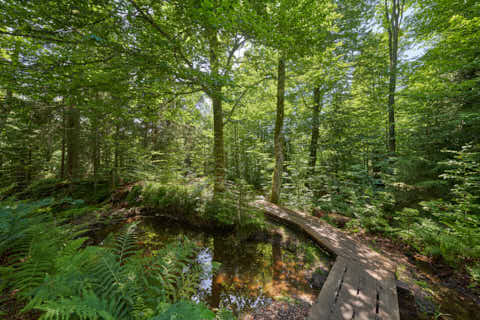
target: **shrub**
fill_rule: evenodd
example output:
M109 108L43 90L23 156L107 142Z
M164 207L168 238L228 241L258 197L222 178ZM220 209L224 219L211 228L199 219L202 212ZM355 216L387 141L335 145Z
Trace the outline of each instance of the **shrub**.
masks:
M190 215L196 212L201 205L201 189L185 186L171 185L167 185L151 182L147 182L143 187L140 198L144 206L160 210L172 214L179 214Z
M420 202L420 209L405 208L403 211L397 212L397 219L399 223L396 234L419 250L428 255L442 258L451 265L455 265L464 260L480 258L480 237L478 233L480 226L480 207L479 203L480 197L480 154L478 147L465 146L461 151L451 152L454 156L452 160L444 163L447 168L441 177L452 182L451 196L449 200L439 199L428 201Z
M206 204L204 213L206 218L219 224L225 226L233 226L237 218L237 211L235 205L233 201L227 197L223 197L219 198L215 198L207 202Z

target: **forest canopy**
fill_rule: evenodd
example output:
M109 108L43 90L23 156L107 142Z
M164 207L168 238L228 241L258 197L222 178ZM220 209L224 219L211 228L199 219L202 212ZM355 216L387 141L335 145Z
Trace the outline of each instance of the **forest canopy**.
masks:
M179 206L182 212L196 211L198 184L207 189L203 215L221 225L243 224L238 203L260 195L275 203L311 211L331 212L348 217L350 229L360 228L401 241L418 252L466 270L474 286L480 283L480 12L480 2L473 0L175 0L164 1L146 0L0 0L0 201L40 200L49 196L74 196L76 187L86 203L102 203L123 186L143 185L144 200L165 209ZM166 195L161 201L147 194L152 185Z

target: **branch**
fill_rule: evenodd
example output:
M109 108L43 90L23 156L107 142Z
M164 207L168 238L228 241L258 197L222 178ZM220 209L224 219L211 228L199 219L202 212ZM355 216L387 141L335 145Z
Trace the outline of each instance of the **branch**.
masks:
M389 9L388 5L387 0L384 0L385 8L385 14L388 24L390 24Z
M192 64L183 53L175 38L165 31L156 23L150 15L143 11L135 1L136 0L128 0L135 8L148 23L155 29L173 45L175 49L182 59L190 68L194 69Z
M241 94L239 98L235 101L235 103L230 111L228 117L227 115L227 120L224 121L224 125L231 121L231 117L232 117L234 112L236 108L240 103L242 99L249 90L255 87L262 82L266 80L272 79L272 77L270 76L266 76L266 77L258 81L246 88L245 89Z
M403 20L404 14L405 2L407 1L403 0L402 1L402 3L400 9L400 21L399 23L401 24Z
M230 51L228 55L227 61L225 69L226 70L230 69L233 57L235 53L247 40L245 37L244 39L238 42L236 42Z
M27 34L16 32L14 32L0 31L0 34L15 36L27 38L36 39L40 40L53 42L60 43L76 44L80 44L81 42L79 41L75 41L60 39L55 38L46 36L39 35Z
M161 92L161 94L167 94L172 95L176 97L183 96L181 95L186 95L196 93L204 90L201 88L197 88L199 89L192 89L194 90L180 92L168 91Z
M155 22L151 16L143 11L134 0L128 0L142 16L146 20L161 34L166 38L171 41L173 41L173 38L167 33L156 23Z

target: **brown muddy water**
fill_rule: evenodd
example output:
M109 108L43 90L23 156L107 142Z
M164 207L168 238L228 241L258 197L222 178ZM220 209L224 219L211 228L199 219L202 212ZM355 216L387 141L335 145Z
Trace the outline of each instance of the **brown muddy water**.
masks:
M316 246L314 242L302 234L294 233L283 227L276 227L275 232L271 234L258 233L243 240L239 240L243 236L236 234L217 234L187 227L171 221L161 221L151 218L144 221L140 226L144 245L151 249L159 248L170 242L185 236L194 241L200 248L196 260L201 266L204 271L201 279L200 287L193 300L205 302L212 308L224 307L230 309L237 315L244 314L271 302L275 300L301 300L312 304L319 292L319 288L314 288L312 281L312 274L317 272L317 280L326 277L334 258L325 251ZM214 263L220 263L219 269L213 276L211 271Z

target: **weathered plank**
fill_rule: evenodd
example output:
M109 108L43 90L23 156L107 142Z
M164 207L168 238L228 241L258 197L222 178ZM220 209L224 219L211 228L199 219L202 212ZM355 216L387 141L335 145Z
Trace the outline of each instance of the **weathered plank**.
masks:
M396 286L396 282L394 274L390 274L377 284L378 306L378 312L377 319L379 320L400 319L398 302Z
M353 302L355 310L355 319L364 319L366 320L375 319L377 308L376 309L377 303L377 280L369 274L368 270L362 269L362 273L359 274L359 285L356 300ZM397 319L396 317L391 319Z
M337 298L337 302L335 308L335 312L332 314L331 319L348 319L348 320L356 318L357 305L361 303L358 293L359 293L360 279L361 279L359 275L362 271L362 269L358 263L351 262L347 264L347 269L341 290Z
M308 319L313 320L399 320L399 312L394 271L396 266L383 256L339 230L312 216L299 212L280 207L260 199L253 204L257 207L262 208L267 214L296 225L312 236L316 241L338 256L317 299L310 311Z
M347 260L342 257L338 258L330 271L326 281L323 286L321 291L315 303L311 308L308 320L323 319L328 320L335 311L336 302L337 302L339 294L342 288L345 275L348 270L347 267Z

